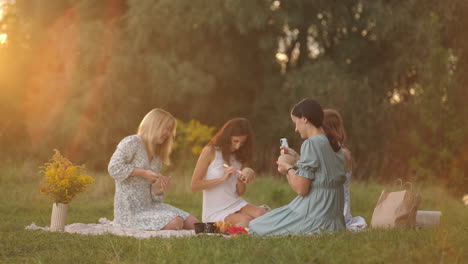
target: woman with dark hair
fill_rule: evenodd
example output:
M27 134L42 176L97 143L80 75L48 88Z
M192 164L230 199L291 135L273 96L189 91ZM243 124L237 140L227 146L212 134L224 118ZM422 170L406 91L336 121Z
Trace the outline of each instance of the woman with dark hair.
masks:
M246 202L241 196L245 192L247 184L254 180L255 174L253 170L247 166L252 165L253 142L253 132L249 120L242 118L236 118L226 122L220 130L203 149L197 162L192 178L191 186L193 191L203 190L203 211L202 215L203 222L212 222L221 221L230 222L235 225L247 226L249 221L266 213L264 209L253 205Z
M297 167L277 160L279 172L286 175L288 181L293 190L299 195L287 205L276 209L250 222L250 233L262 236L289 234L302 234L339 231L345 230L345 226L343 214L344 201L343 184L345 180L345 164L344 157L337 139L333 135L325 133L322 128L324 116L323 110L319 103L311 99L305 99L294 105L290 116L295 126L295 130L305 140L301 147L301 156L292 149L287 147L280 147L283 152L293 155L298 160Z

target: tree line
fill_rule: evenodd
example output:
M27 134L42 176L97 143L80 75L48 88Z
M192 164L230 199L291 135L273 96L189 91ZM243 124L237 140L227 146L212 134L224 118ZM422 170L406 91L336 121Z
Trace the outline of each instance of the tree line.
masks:
M346 144L352 151L355 161L355 177L362 179L376 178L383 180L439 181L458 192L467 189L468 159L467 124L463 121L468 115L467 101L468 35L463 31L468 24L468 4L462 0L349 1L265 0L240 1L108 0L102 1L80 0L18 0L3 2L0 29L4 41L0 43L0 72L1 114L0 138L3 160L46 159L55 147L60 149L73 160L85 162L93 168L104 169L119 139L134 132L144 114L156 106L172 112L185 126L193 119L205 126L218 128L230 118L242 116L251 120L256 134L256 169L273 175L280 138L287 137L294 148L299 149L301 141L295 133L289 115L290 107L302 98L310 97L318 100L324 108L335 108L343 115L347 136ZM186 129L179 141L187 143L188 134ZM183 154L184 150L176 150L174 159Z

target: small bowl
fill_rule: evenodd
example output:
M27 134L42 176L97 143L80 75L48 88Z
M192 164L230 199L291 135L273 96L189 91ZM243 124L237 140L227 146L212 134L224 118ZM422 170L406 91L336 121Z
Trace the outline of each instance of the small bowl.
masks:
M208 222L207 224L206 222L205 232L208 233L217 233L217 229L215 225L215 222Z
M201 221L200 223L196 223L194 224L195 232L196 234L203 233L217 233L217 229L214 222L202 223Z
M201 223L195 223L194 225L195 233L197 234L206 232L205 231L205 227L206 227L205 223L199 222Z

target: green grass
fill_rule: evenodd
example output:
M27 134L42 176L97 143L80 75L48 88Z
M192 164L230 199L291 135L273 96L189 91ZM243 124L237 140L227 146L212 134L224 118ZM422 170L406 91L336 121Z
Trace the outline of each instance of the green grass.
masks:
M38 164L26 163L21 165L7 164L0 167L0 263L7 263L464 263L468 258L468 208L461 203L461 198L451 197L448 191L436 186L425 185L423 189L419 189L423 199L420 210L437 210L443 212L440 227L422 230L369 230L357 233L345 232L315 236L291 236L276 238L262 238L250 236L243 236L227 239L222 237L201 235L187 238L162 238L140 239L110 235L84 235L25 230L24 227L34 222L40 226L49 226L52 201L38 194L37 190L40 180L36 169ZM106 173L95 173L96 183L70 203L67 219L67 224L79 222L84 223L96 223L100 217L113 218L113 204L114 182ZM250 185L244 197L253 204L267 204L273 208L285 205L295 196L283 179L268 177L264 175ZM174 181L173 189L168 195L166 201L201 218L201 192L192 193L189 187L191 172L172 174ZM369 222L376 202L383 188L390 188L376 183L363 183L353 182L351 188L352 214L363 216Z

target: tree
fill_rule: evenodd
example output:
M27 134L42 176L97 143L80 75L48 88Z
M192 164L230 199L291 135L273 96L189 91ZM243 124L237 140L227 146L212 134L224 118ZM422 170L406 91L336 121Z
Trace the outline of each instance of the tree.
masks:
M0 73L0 84L8 89L2 89L2 113L5 118L12 116L1 128L0 140L22 156L26 153L45 158L52 148L61 148L77 162L88 159L95 168L104 168L118 141L124 136L134 133L141 118L153 107L165 108L183 121L197 120L206 125L219 127L230 118L241 116L251 119L257 135L257 170L273 173L280 139L286 136L294 148L299 149L301 141L294 132L289 117L290 106L304 97L316 98L326 108L336 108L342 113L349 137L347 143L356 158L355 175L363 180L373 177L389 180L396 178L427 180L439 175L453 186L466 186L468 156L464 154L467 127L464 123L466 94L468 58L466 47L468 40L462 26L468 23L464 15L468 8L463 0L446 3L419 0L397 1L312 1L300 0L278 1L261 0L249 1L187 1L109 0L97 2L88 0L48 1L46 5L39 1L17 1L8 8L11 19L2 20L8 31L8 46L0 46L0 65L13 61L8 68ZM8 142L19 142L23 137L31 140L17 146Z

